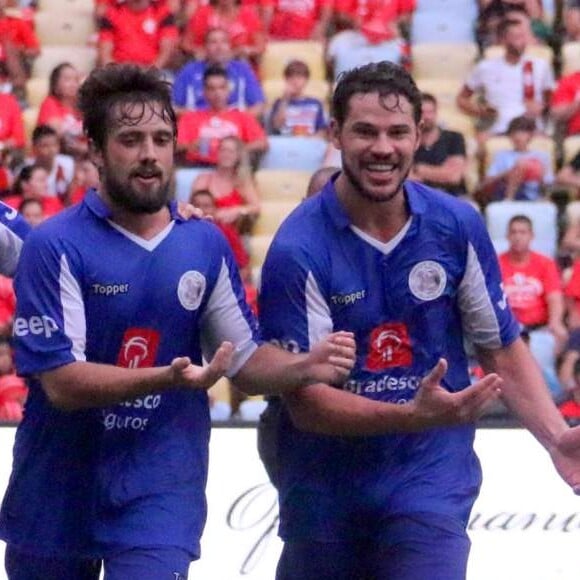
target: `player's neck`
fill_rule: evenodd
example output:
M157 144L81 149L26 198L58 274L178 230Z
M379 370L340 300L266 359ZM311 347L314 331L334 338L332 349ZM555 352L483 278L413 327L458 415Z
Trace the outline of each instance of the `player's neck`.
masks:
M366 199L358 194L344 195L339 194L339 198L344 206L351 220L353 225L372 237L384 243L388 242L397 235L407 222L409 216L409 212L403 190L391 200L382 202L376 202Z
M142 213L134 213L116 205L106 194L100 193L111 211L110 219L116 224L135 235L145 240L149 240L153 238L162 231L171 222L171 216L167 206L152 214Z

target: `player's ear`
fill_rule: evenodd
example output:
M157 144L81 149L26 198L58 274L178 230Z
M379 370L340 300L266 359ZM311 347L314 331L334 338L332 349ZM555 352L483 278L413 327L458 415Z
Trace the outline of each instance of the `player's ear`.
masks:
M329 139L336 149L341 149L340 140L340 126L335 118L331 118L329 125Z
M89 156L93 164L100 170L103 165L103 154L101 148L98 147L93 140L89 140Z

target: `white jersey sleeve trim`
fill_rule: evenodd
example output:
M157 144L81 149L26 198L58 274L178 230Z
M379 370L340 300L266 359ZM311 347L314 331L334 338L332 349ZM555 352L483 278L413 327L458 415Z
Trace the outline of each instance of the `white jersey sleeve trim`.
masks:
M305 289L306 309L308 332L309 347L310 349L318 342L324 338L333 331L333 324L330 309L320 290L313 274L309 272L306 280Z
M14 276L16 268L23 244L23 240L4 224L0 223L0 274L10 277Z
M206 360L210 360L223 341L231 341L235 348L232 363L226 374L229 378L234 376L247 361L258 347L253 338L253 332L240 307L230 279L230 273L226 262L222 259L222 264L217 281L201 319L201 343L203 356Z
M502 343L499 324L492 301L488 292L484 273L473 245L469 242L467 262L464 276L459 287L459 304L465 337L476 345L491 349L502 348Z
M86 320L84 303L80 286L71 271L66 257L63 253L60 260L60 268L59 279L60 297L63 313L63 322L65 335L71 340L72 346L71 353L77 361L86 361L85 348L86 350Z

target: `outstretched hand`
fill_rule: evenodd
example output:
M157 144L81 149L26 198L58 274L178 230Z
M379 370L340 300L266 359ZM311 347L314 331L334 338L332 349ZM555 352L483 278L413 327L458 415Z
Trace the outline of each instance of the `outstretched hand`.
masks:
M334 385L340 385L347 379L356 361L356 345L353 332L340 331L328 335L314 346L308 354L307 363L307 372L310 382L316 382Z
M416 430L468 423L472 422L481 416L491 402L497 399L501 392L502 379L496 374L488 374L482 379L458 392L450 392L440 384L447 371L448 365L446 359L440 359L433 369L422 379L417 394L409 404L412 408L411 415L411 429Z
M225 373L231 364L234 350L233 344L229 342L223 342L215 353L208 365L204 366L193 365L189 357L180 357L173 359L171 365L172 379L172 383L178 385L187 386L193 389L208 389L220 379Z

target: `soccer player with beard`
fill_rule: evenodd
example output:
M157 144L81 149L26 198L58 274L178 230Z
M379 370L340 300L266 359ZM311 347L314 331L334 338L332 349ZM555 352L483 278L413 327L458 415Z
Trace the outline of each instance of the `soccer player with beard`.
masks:
M502 291L498 262L481 217L469 204L407 178L420 139L421 96L411 77L399 66L383 61L347 71L337 83L332 102L331 139L342 155L342 170L319 194L303 202L283 224L274 239L263 268L259 313L264 337L295 351L308 351L316 341L340 329L355 333L358 361L343 388L317 383L284 395L278 426L276 483L280 494L280 534L285 543L277 571L277 580L413 580L429 578L459 580L465 577L469 546L466 525L481 482L480 466L473 449L474 422L489 401L500 395L515 415L544 444L561 476L580 493L580 429L569 429L553 404L536 364L519 336L519 330ZM474 344L487 375L470 387L464 340Z
M9 579L96 580L102 564L106 580L154 580L186 578L190 561L199 557L199 543L206 516L205 494L210 424L206 389L225 373L252 393L290 390L304 384L343 381L354 363L354 339L346 332L323 339L309 354L293 355L258 341L256 324L245 301L240 279L225 237L208 221L181 219L170 197L177 126L169 86L155 70L146 71L130 65L114 65L93 71L80 90L80 105L93 159L100 172L102 187L89 191L84 200L33 230L24 244L15 285L19 302L14 325L17 368L32 380L25 416L16 433L13 470L0 515L0 536L7 542L6 565Z

